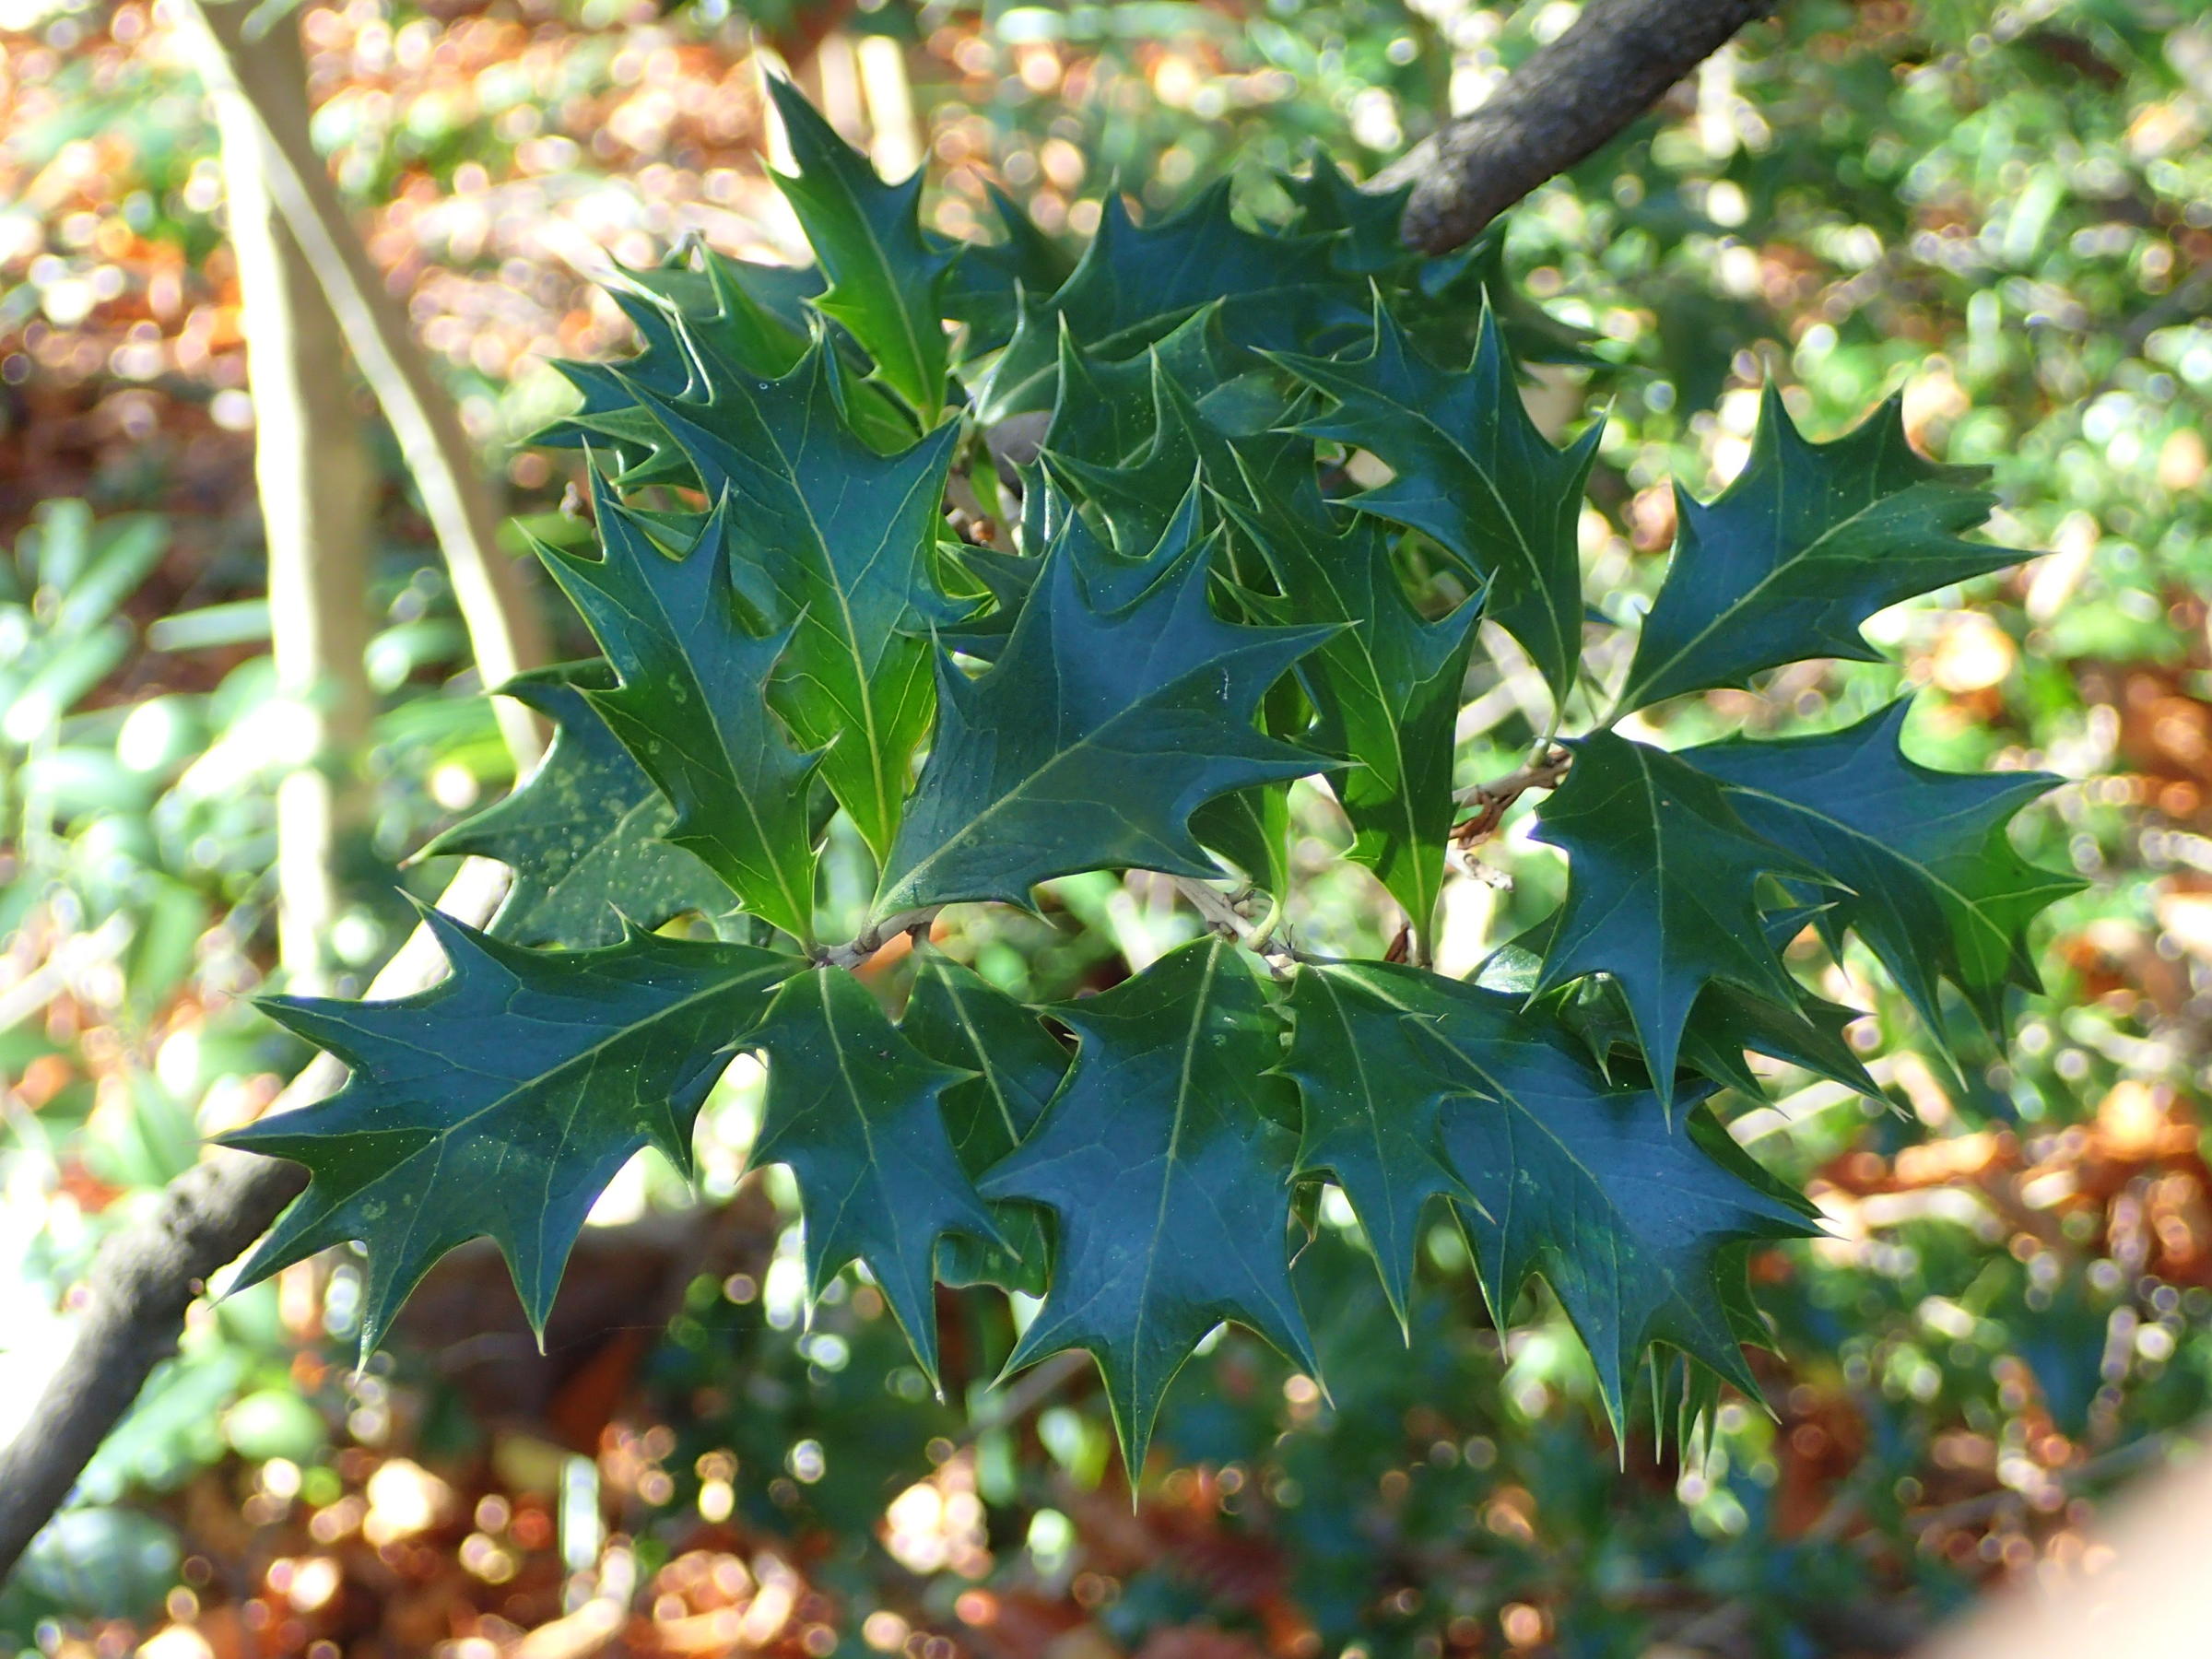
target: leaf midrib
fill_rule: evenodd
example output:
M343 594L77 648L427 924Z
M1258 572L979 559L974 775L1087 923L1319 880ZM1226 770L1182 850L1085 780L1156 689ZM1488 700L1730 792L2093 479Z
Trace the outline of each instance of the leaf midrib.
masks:
M874 908L879 915L883 911L882 890L912 892L917 889L918 878L959 848L972 841L979 829L1001 813L1018 806L1034 783L1088 748L1100 747L1100 739L1141 715L1149 707L1200 675L1213 670L1250 647L1238 646L1200 664L1160 687L1154 688L1077 736L1068 747L1057 750L1010 785L942 840L937 847L883 887Z
M799 924L795 935L804 943L811 941L812 891L802 901L756 801L742 781L745 774L717 711L718 705L698 672L689 651L683 647L690 630L669 613L662 591L648 580L638 583L649 597L700 707L724 764L724 773L746 815L790 919ZM618 596L603 588L610 602L650 628L646 618L637 616ZM721 836L703 830L698 838L713 845L728 846ZM721 550L695 547L688 557L714 557ZM675 731L668 735L688 751ZM763 700L763 718L772 718ZM772 740L772 733L763 733L764 738ZM711 762L704 770L714 771Z
M1953 898L1984 935L1997 943L2003 955L2013 955L2010 935L1983 913L1981 902L1970 897L1920 859L1820 809L1755 786L1725 782L1722 787L1768 803L1783 810L1832 827L1848 837L1910 868L1934 888Z
M1845 534L1887 501L1921 488L1949 488L1938 480L1922 479L1901 488L1870 498L1847 518L1833 524L1794 553L1774 564L1735 599L1730 601L1680 647L1649 671L1636 676L1621 691L1618 707L1624 712L1640 706L1648 687L1661 683L1733 617L1750 608L1769 586L1818 556L1828 542ZM1783 511L1788 481L1784 469L1778 467L1774 508L1778 523ZM1658 601L1653 602L1653 615L1665 596L1664 585ZM1678 542L1673 559L1680 558L1681 547ZM1697 688L1685 687L1668 696ZM1670 558L1669 579L1675 569Z
M1192 1080L1200 1037L1225 947L1218 939L1208 948L1203 976L1192 1003L1192 1013L1180 1060L1170 1137L1163 1162L1159 1201L1137 1295L1129 1347L1129 1398L1142 1410L1138 1396L1138 1373L1142 1361L1144 1330L1151 1304L1150 1287L1162 1248L1175 1182L1175 1171L1186 1122Z
M842 627L835 632L850 661L870 764L869 771L876 818L887 838L897 824L900 803L888 793L887 745L878 725L871 668L863 653L851 596L843 574L830 550L827 530L817 512L813 500L801 484L796 458L782 441L780 432L770 423L762 421L784 478L806 521L810 549L819 554L818 578L836 600ZM909 484L896 510L886 515L888 524L896 524L907 506L923 486L923 477ZM856 576L855 582L872 572L891 542L888 529ZM801 444L811 423L811 406L807 425L801 429Z
M926 346L901 298L901 289L892 269L888 250L878 236L872 217L861 206L856 190L851 198L863 237L884 289L888 296L909 354L908 362L913 372L917 399L923 395L928 379ZM885 191L896 190L869 169L865 182ZM949 270L949 261L924 288L934 294L945 270ZM926 423L936 411L917 408L917 412ZM826 292L821 298L824 302L831 297ZM931 257L925 245L924 259Z
M461 1065L453 1057L403 1037L376 1033L378 1042L422 1054L446 1070L475 1070L475 1075L511 1084L505 1092L450 1124L434 1129L432 1145L441 1150L447 1143L485 1118L504 1110L524 1094L545 1089L580 1066L594 1065L611 1047L702 1004L746 987L750 981L802 971L805 964L794 961L738 973L619 1028L602 1040L569 1056L546 1070L518 1080ZM564 1127L559 1151L564 1152L582 1099L581 1091ZM379 1184L406 1167L412 1158L386 1171L370 1184ZM547 1167L555 1167L560 1159L558 1152Z

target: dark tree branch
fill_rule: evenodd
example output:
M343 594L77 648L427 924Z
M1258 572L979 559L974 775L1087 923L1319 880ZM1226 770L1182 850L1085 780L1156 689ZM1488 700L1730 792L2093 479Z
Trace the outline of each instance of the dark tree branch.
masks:
M0 1450L0 1575L6 1571L61 1503L108 1432L127 1412L154 1365L174 1352L186 1309L210 1277L253 1244L305 1183L304 1172L296 1165L241 1153L217 1151L170 1185L154 1214L110 1240L97 1258L83 1292L85 1306L71 1349L13 1441Z
M1545 182L1584 159L1658 101L1677 83L1747 24L1771 14L1777 0L1592 0L1575 24L1516 68L1484 104L1415 147L1376 178L1377 188L1414 185L1402 224L1403 240L1433 254L1450 251L1473 239L1496 217Z
M305 1184L304 1171L291 1162L216 1148L168 1187L153 1215L107 1240L77 1294L82 1310L71 1348L14 1439L0 1449L0 1580L5 1578L31 1540L64 1501L100 1442L129 1410L155 1365L175 1352L186 1309L213 1276L253 1245ZM427 930L419 927L370 986L371 997L394 997L425 988L443 976L444 958ZM441 909L480 926L496 909L509 879L503 865L470 858L441 897ZM305 1106L334 1092L346 1077L344 1067L325 1053L300 1071L271 1110Z

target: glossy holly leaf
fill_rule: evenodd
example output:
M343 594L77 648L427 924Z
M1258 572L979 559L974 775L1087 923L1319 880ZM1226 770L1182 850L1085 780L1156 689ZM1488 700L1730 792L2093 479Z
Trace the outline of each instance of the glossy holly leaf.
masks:
M1963 540L1959 533L1983 524L1996 498L1977 486L1985 470L1938 465L1913 453L1904 432L1901 395L1891 398L1852 432L1824 444L1805 440L1770 383L1748 462L1737 478L1712 503L1700 503L1677 488L1678 536L1667 576L1645 620L1618 707L1626 712L1688 691L1744 684L1760 670L1816 656L1879 662L1859 628L1873 613L1904 599L2017 563L2023 553Z
M823 777L879 858L895 835L914 751L928 729L932 708L929 629L961 614L939 584L934 541L958 426L949 425L896 454L878 454L846 419L842 379L830 350L818 339L788 376L773 381L732 372L712 376L712 401L673 400L640 386L639 396L681 444L711 495L728 495L735 579L741 592L793 635L771 691L771 701L804 744L824 749Z
M1349 855L1376 872L1427 950L1444 873L1444 847L1458 811L1451 785L1455 724L1479 604L1471 600L1436 622L1424 620L1407 601L1379 528L1363 520L1338 533L1313 488L1288 499L1247 482L1249 506L1223 501L1223 511L1262 554L1282 594L1283 619L1339 628L1300 665L1298 673L1318 715L1310 738L1315 747L1354 762L1334 781L1336 794L1355 834Z
M1360 964L1300 966L1288 997L1293 1038L1279 1069L1298 1084L1303 1112L1297 1169L1300 1175L1327 1174L1341 1187L1365 1231L1390 1304L1404 1329L1424 1213L1436 1196L1473 1197L1445 1159L1440 1120L1449 1102L1465 1095L1465 1083L1437 1070L1430 1039L1397 1003L1371 985Z
M1327 628L1248 628L1222 622L1208 606L1208 545L1190 542L1155 556L1161 574L1123 609L1104 609L1070 539L1053 548L997 663L972 682L946 658L939 669L939 716L934 747L885 870L873 912L877 919L929 905L971 899L1024 904L1036 882L1092 868L1136 867L1204 877L1218 874L1187 828L1192 812L1206 801L1257 782L1305 774L1326 762L1258 731L1252 723L1261 698L1292 664L1328 636Z
M818 759L796 752L762 691L787 646L791 630L757 635L732 584L733 509L726 497L685 558L671 558L653 544L594 476L595 512L603 551L597 560L540 544L539 555L591 627L620 679L614 689L583 694L609 729L676 808L665 839L700 858L755 913L803 942L813 936L814 842L806 799Z
M533 436L532 442L572 448L589 445L618 457L617 481L628 490L662 483L689 484L697 481L688 462L651 414L638 406L629 381L673 397L697 390L703 383L696 352L702 347L746 372L773 377L787 373L807 345L804 300L820 290L820 273L740 262L700 246L689 255L697 265L673 263L654 269L634 270L618 265L605 290L638 331L641 350L619 365L559 360L552 365L579 391L581 406Z
M1799 986L1791 1003L1775 1002L1724 982L1713 982L1699 993L1683 1029L1678 1055L1682 1071L1759 1099L1766 1092L1745 1058L1747 1051L1798 1067L1880 1100L1886 1099L1845 1038L1846 1028L1863 1016L1859 1010L1828 1001ZM1608 1078L1614 1075L1613 1056L1623 1048L1638 1053L1634 1023L1618 986L1609 976L1596 975L1545 995L1556 1018L1582 1036ZM1531 995L1536 992L1558 912L1488 956L1471 978L1485 989ZM1779 953L1817 912L1799 909L1761 918L1766 936Z
M1041 567L1041 559L965 544L953 554L959 566L981 585L988 596L988 607L936 632L937 642L943 649L986 663L995 661L1004 648Z
M1618 1429L1629 1379L1648 1346L1664 1342L1748 1392L1753 1384L1724 1302L1724 1277L1742 1241L1811 1235L1807 1207L1747 1158L1705 1110L1669 1114L1648 1090L1608 1085L1578 1039L1553 1021L1532 1016L1523 998L1393 964L1345 964L1332 971L1401 1011L1429 1047L1428 1071L1465 1094L1439 1120L1445 1157L1477 1202L1462 1212L1493 1315L1504 1326L1524 1279L1540 1273L1573 1322L1592 1355L1608 1413Z
M1186 496L1203 454L1220 450L1220 441L1206 415L1209 403L1241 410L1241 385L1231 364L1235 352L1222 333L1220 305L1209 303L1134 358L1118 361L1084 350L1065 327L1061 338L1059 388L1041 458L1050 477L1100 516L1114 546L1127 555L1139 555L1158 540ZM1282 411L1278 399L1242 424L1250 430L1265 430Z
M843 969L824 967L788 979L744 1044L767 1055L768 1083L752 1164L786 1164L798 1186L805 1217L804 1239L809 1299L855 1258L867 1265L934 1387L938 1377L933 1264L938 1239L953 1232L1005 1247L991 1212L979 1196L947 1132L944 1096L971 1074L925 1056L892 1026L866 988Z
M1041 447L1057 460L1087 467L1084 477L1103 477L1141 465L1161 442L1163 420L1158 381L1163 376L1205 389L1228 377L1226 343L1221 339L1218 307L1208 306L1193 314L1157 342L1119 361L1085 348L1065 324L1059 339L1059 373L1052 416ZM1177 494L1186 488L1196 459L1185 446Z
M2024 936L2028 923L2049 904L2082 887L2077 877L2032 866L2012 847L2006 827L2022 807L2064 781L2044 773L1949 774L1924 767L1905 757L1900 738L1910 704L1901 700L1847 728L1823 735L1759 741L1734 739L1683 750L1678 759L1722 784L1727 803L1751 830L1824 869L1849 889L1816 919L1830 934L1857 932L1934 1030L1938 1030L1938 980L1949 978L1991 1027L2001 1027L2003 994L2008 985L2039 990L2040 981Z
M1601 421L1563 451L1547 442L1525 410L1494 316L1485 312L1474 358L1465 371L1441 371L1418 352L1378 298L1374 307L1372 346L1367 357L1347 361L1288 353L1274 354L1284 368L1336 401L1328 414L1300 423L1301 432L1366 449L1394 469L1394 477L1346 503L1362 512L1422 531L1460 559L1486 584L1486 613L1526 650L1557 699L1563 699L1579 669L1584 613L1577 532L1584 486L1602 431Z
M1053 1213L1056 1247L1052 1288L1007 1363L1012 1370L1068 1347L1088 1350L1099 1360L1132 1484L1139 1476L1162 1394L1194 1347L1218 1323L1233 1320L1253 1329L1309 1371L1318 1369L1288 1273L1287 1235L1297 1142L1291 1086L1271 1070L1281 1054L1281 1023L1262 988L1253 958L1217 937L1184 945L1111 991L1053 1008L1080 1041L1073 1070L1033 1135L981 1182L986 1197L1038 1204Z
M1288 895L1291 879L1291 847L1295 830L1288 802L1288 783L1272 782L1236 791L1204 804L1191 816L1191 832L1206 848L1230 861L1252 885L1280 898Z
M1683 1065L1696 1075L1759 1100L1768 1092L1745 1058L1747 1052L1777 1060L1886 1103L1887 1099L1852 1047L1845 1032L1864 1012L1805 992L1794 1006L1773 1002L1726 983L1714 983L1700 994L1685 1026L1680 1053Z
M1114 360L1136 356L1208 302L1220 301L1223 335L1235 347L1327 349L1335 339L1353 337L1364 319L1368 300L1366 279L1337 268L1333 253L1343 234L1293 235L1251 230L1234 222L1226 180L1159 225L1137 227L1118 194L1108 196L1098 233L1066 283L1051 297L1025 303L1015 334L979 393L979 417L993 425L1020 412L1049 410L1054 406L1062 323L1078 344L1097 357Z
M1837 881L1794 852L1761 837L1745 824L1717 784L1674 755L1601 730L1571 745L1575 759L1564 782L1538 809L1535 839L1570 854L1570 883L1536 989L1546 991L1590 972L1606 972L1619 987L1662 1100L1671 1100L1682 1030L1699 995L1710 983L1726 982L1787 1006L1801 994L1762 926L1759 888L1763 877L1780 877L1832 887Z
M513 871L510 889L487 931L495 937L527 946L579 948L609 945L625 936L625 919L652 929L688 911L715 915L730 907L730 890L695 855L665 839L676 830L677 811L607 726L584 692L612 690L615 677L605 662L586 662L526 673L500 688L553 723L553 738L539 763L511 794L431 839L415 858L471 854L497 860Z
M790 202L830 284L813 304L849 331L875 361L879 378L904 400L926 429L936 424L944 406L948 348L943 326L945 288L955 260L952 251L933 245L920 225L921 171L896 185L882 181L865 157L848 146L790 83L771 76L769 86L800 171L794 175L775 174L776 182Z
M922 953L900 1030L917 1051L935 1061L973 1074L945 1090L943 1106L955 1149L970 1175L978 1177L1010 1154L1034 1128L1069 1066L1070 1054L1029 1009L969 970L933 950ZM1047 1283L1048 1254L1037 1212L1023 1206L1001 1205L994 1207L1006 1249L986 1248L965 1237L947 1238L938 1245L938 1277L949 1285L991 1283L1041 1296Z
M754 1022L778 983L805 966L794 958L742 946L677 941L634 931L611 947L540 953L499 942L434 911L423 914L453 968L450 977L426 992L383 1003L274 997L260 1004L277 1022L345 1062L352 1076L336 1096L223 1135L224 1144L303 1164L311 1182L241 1271L241 1288L331 1246L357 1241L366 1248L361 1305L361 1353L374 1349L405 1298L441 1254L473 1237L491 1236L508 1263L525 1313L541 1335L568 1254L594 1201L631 1155L649 1145L688 1172L691 1132L700 1105L726 1065L733 1040Z
M1279 178L1299 211L1295 228L1304 233L1343 231L1333 252L1338 268L1361 275L1378 275L1402 267L1417 257L1400 238L1405 206L1413 192L1410 183L1382 191L1364 189L1344 172L1327 152L1316 150L1307 174Z
M1006 346L1018 324L1024 295L1043 299L1056 291L1074 269L1075 258L1031 220L1026 211L994 184L986 186L1006 239L993 244L950 242L956 260L943 295L944 316L965 324L967 333L959 347L962 359L971 361Z

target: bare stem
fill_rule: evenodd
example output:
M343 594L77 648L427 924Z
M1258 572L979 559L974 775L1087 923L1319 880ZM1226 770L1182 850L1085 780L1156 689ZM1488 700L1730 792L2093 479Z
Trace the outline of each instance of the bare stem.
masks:
M926 928L939 913L943 906L929 906L897 913L872 924L844 945L829 947L819 951L815 959L819 965L853 969L871 959L899 935Z
M1566 748L1549 747L1541 759L1531 762L1499 779L1458 792L1455 798L1464 806L1475 808L1471 816L1453 828L1453 841L1463 850L1469 849L1494 836L1509 808L1524 794L1535 789L1551 790L1557 788L1571 767L1572 756Z
M1255 924L1230 895L1199 878L1178 876L1170 878L1177 892L1192 904L1210 928L1260 956L1278 976L1293 962L1304 959L1287 941L1274 936L1280 916L1279 901L1273 901L1260 922Z

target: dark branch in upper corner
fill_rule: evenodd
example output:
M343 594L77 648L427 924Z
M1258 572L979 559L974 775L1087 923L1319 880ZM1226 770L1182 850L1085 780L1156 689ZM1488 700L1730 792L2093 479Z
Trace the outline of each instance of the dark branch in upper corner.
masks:
M1404 241L1434 254L1450 251L1475 238L1495 218L1545 182L1584 159L1658 101L1676 84L1746 25L1771 14L1777 0L1591 0L1575 24L1521 65L1479 109L1454 121L1387 168L1373 181L1378 189L1414 184L1402 224Z

